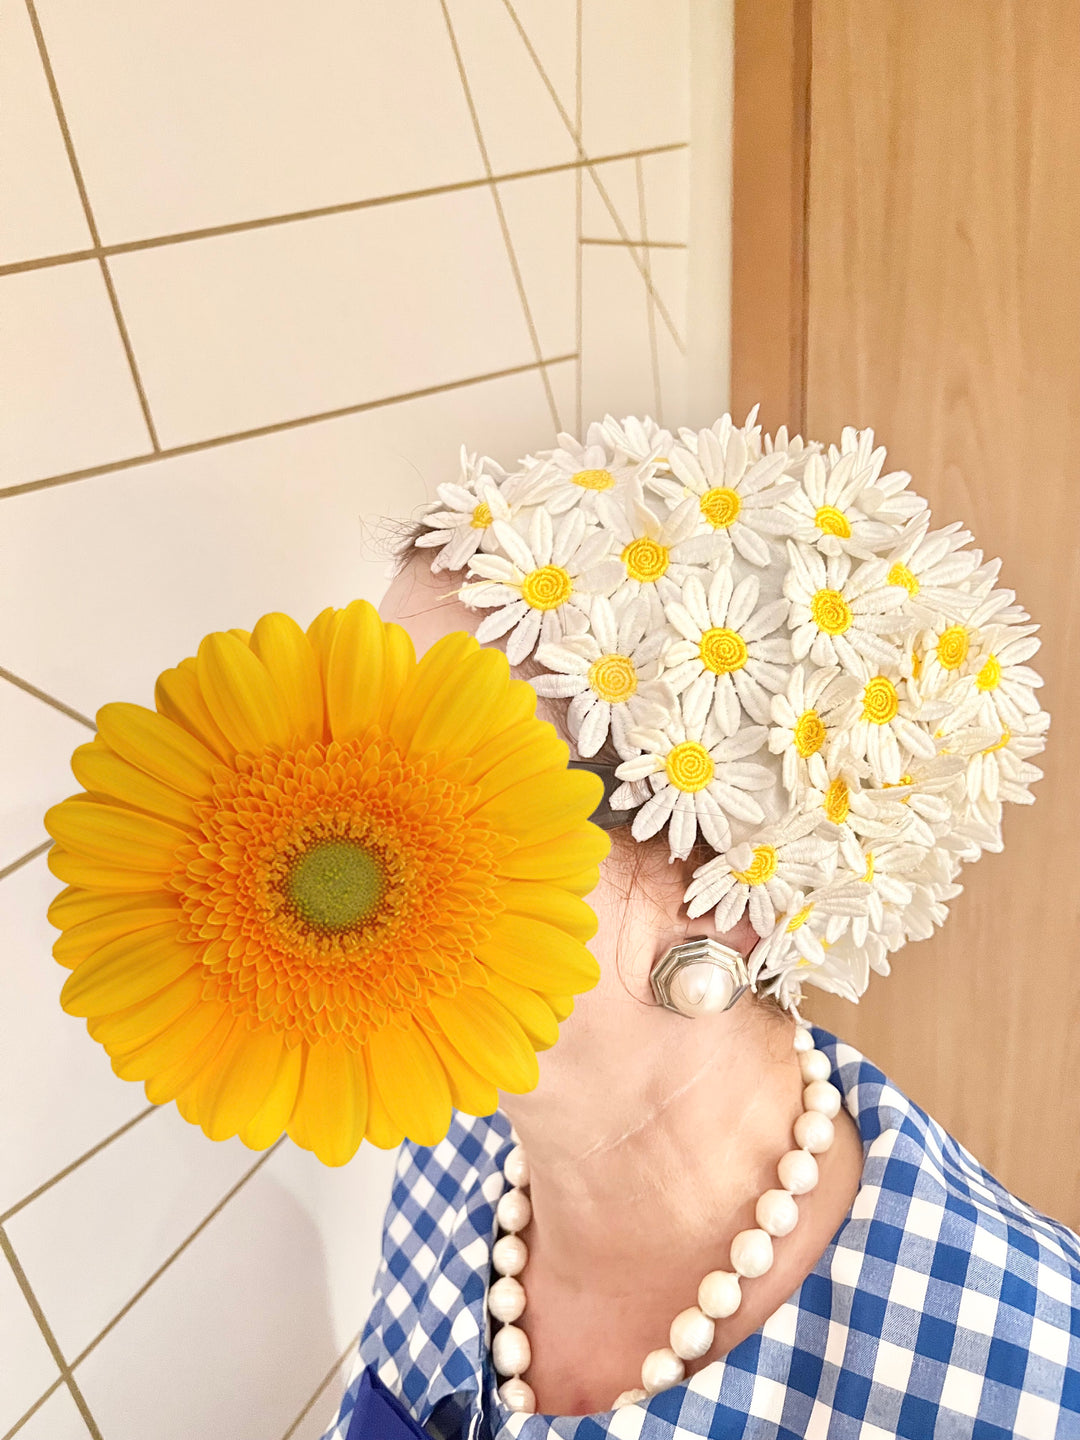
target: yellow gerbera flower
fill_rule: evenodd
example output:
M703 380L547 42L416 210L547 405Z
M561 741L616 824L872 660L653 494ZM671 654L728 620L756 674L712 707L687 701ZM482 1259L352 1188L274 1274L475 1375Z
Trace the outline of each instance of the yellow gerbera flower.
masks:
M50 868L69 885L50 906L57 959L72 971L60 998L107 1050L118 1076L143 1082L152 1103L170 1102L214 1140L238 1134L251 1148L267 1148L283 1131L331 1165L347 1162L365 1137L385 1149L407 1137L431 1145L447 1133L453 1106L480 1116L496 1108L498 1091L527 1092L537 1081L536 1051L552 1045L576 995L597 983L598 969L585 944L597 922L585 900L610 842L587 818L600 799L598 777L567 768L567 746L536 717L533 687L511 678L506 658L463 631L443 637L417 662L409 636L358 600L341 611L323 610L306 632L282 613L263 616L252 631L216 632L156 683L156 711L123 702L99 710L97 738L75 751L71 766L84 791L49 810Z

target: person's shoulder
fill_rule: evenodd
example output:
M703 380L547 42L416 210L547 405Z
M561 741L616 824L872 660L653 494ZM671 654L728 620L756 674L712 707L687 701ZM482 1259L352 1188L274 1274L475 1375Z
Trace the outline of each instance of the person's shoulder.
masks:
M450 1212L457 1212L474 1193L479 1183L492 1169L495 1156L509 1139L511 1125L499 1110L486 1117L477 1117L455 1110L446 1136L434 1146L425 1146L410 1140L404 1141L397 1155L390 1207L408 1218L423 1215L437 1223Z

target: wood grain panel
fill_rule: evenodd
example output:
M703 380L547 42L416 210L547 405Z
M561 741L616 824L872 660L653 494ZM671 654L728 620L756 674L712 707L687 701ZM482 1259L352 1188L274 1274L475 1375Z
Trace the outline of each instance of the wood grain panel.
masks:
M1054 725L1034 808L1007 807L1004 852L965 869L966 890L941 934L901 951L889 979L874 978L860 1006L814 997L807 1010L864 1050L1019 1196L1080 1229L1080 526L1080 12L1074 0L816 0L813 13L813 76L808 241L807 428L815 438L837 438L843 424L873 425L893 467L909 469L940 523L963 518L988 555L1004 555L1003 579L1042 625L1043 648L1037 659Z

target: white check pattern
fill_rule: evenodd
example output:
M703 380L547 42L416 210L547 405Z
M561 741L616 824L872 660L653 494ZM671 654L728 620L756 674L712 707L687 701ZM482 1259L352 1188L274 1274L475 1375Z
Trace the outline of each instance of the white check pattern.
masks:
M964 1148L855 1049L815 1026L815 1043L825 1054L864 1143L863 1180L851 1208L811 1274L759 1330L682 1384L620 1411L576 1417L513 1414L499 1402L489 1354L490 1326L485 1310L496 1203L504 1187L501 1165L510 1144L508 1119L499 1111L483 1120L456 1114L449 1135L433 1149L405 1143L399 1156L371 1315L362 1335L353 1376L326 1440L368 1440L349 1433L360 1373L369 1365L437 1440L833 1440L1080 1440L1080 1237L1010 1193Z

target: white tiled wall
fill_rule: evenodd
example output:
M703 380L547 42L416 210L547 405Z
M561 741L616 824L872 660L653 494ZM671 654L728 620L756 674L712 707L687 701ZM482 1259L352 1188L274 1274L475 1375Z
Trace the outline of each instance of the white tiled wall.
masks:
M250 625L271 608L308 620L322 607L381 592L386 560L370 540L374 517L408 515L455 469L461 440L508 462L604 410L654 413L671 425L712 416L687 416L688 241L708 183L690 169L710 137L691 136L690 33L708 0L398 0L392 5L191 0L179 7L128 0L0 0L0 794L0 1440L202 1440L315 1440L337 1402L342 1362L366 1316L393 1156L371 1149L335 1172L286 1143L260 1158L235 1141L216 1146L112 1074L104 1054L62 1010L46 906L59 887L46 868L43 810L76 788L67 761L108 699L151 703L153 679L213 629Z

